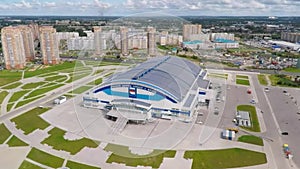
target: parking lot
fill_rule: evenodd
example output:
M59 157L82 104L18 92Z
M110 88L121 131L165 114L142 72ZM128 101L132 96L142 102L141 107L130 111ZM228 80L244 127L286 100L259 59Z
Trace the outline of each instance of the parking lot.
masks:
M271 88L270 87L270 91L266 93L275 114L278 123L280 127L281 132L286 132L287 135L282 135L282 138L283 142L289 144L293 155L294 155L294 160L293 160L299 167L300 165L300 146L299 148L300 138L299 136L300 132L300 120L299 107L300 99L299 101L300 94L300 90L296 89ZM288 91L285 94L284 91Z

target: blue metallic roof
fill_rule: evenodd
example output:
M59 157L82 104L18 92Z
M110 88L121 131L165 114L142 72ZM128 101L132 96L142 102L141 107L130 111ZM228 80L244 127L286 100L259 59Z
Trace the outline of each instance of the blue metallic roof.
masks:
M191 87L197 78L201 70L201 68L188 60L173 56L165 56L161 57L156 57L144 62L129 70L128 71L115 74L108 78L101 86L106 86L111 83L134 82L140 82L144 84L149 84L149 86L155 86L160 89L165 93L170 94L178 101L180 101L184 98Z

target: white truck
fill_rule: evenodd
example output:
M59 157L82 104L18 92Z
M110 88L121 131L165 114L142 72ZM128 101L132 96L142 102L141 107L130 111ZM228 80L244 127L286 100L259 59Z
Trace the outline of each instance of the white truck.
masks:
M56 104L61 104L65 102L66 102L67 98L66 96L60 96L59 98L55 99L53 103Z

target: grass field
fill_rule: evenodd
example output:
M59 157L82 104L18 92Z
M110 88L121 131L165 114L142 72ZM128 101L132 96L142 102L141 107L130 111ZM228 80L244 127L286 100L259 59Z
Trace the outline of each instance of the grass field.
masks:
M3 86L7 84L15 82L21 79L22 73L21 71L15 71L4 70L0 71L0 86Z
M17 128L23 130L26 135L32 132L37 129L41 129L42 130L51 125L49 124L40 117L38 116L41 114L49 110L51 108L35 108L19 116L12 119L12 120L10 121L15 122Z
M100 79L97 79L87 84L90 85L98 85L102 83L102 78L98 78Z
M240 105L238 106L237 107L237 111L246 111L250 113L250 117L252 126L250 127L241 127L243 128L250 131L256 132L260 132L260 127L259 122L257 116L256 110L254 106L248 105Z
M274 86L290 87L295 87L299 88L300 86L300 84L291 80L289 76L281 75L269 75L269 78L271 82L271 85Z
M249 77L245 75L236 75L236 78L239 79L249 79Z
M31 99L28 99L21 101L18 102L15 108L17 108L27 104L41 98L45 96L46 95L42 95Z
M33 89L39 87L37 86L41 86L45 84L47 82L38 82L34 83L30 83L26 84L20 88L24 89Z
M54 128L47 133L50 134L50 136L43 141L42 140L42 144L47 144L53 147L54 149L59 150L63 150L69 152L73 155L79 152L82 148L86 147L95 148L99 145L99 142L96 142L92 140L86 138L82 138L77 140L68 140L64 139L64 136L66 132L58 128Z
M58 71L60 71L66 69L74 68L76 64L76 62L64 62L64 63L56 65L53 65L43 69L41 69L34 71L26 71L24 75L24 78L34 77L35 76L51 73Z
M133 154L130 152L128 147L119 145L112 144L108 144L105 148L104 150L107 151L113 152L113 154L108 158L106 162L108 163L112 163L114 162L124 164L127 166L131 166L135 167L140 165L141 166L150 166L153 168L159 168L163 160L163 158L174 158L176 153L176 151L155 150L151 153L147 155L137 155Z
M269 75L269 80L270 78L271 84L272 86L276 86L278 81L281 79L275 75Z
M0 137L0 144L2 144L9 138L11 134L9 130L6 128L4 124L0 124L0 134L1 132Z
M87 76L90 75L91 72L88 72L80 73L77 72L75 73L71 76L69 77L71 78L67 81L66 82L66 83L70 83L74 81L78 80Z
M208 76L211 77L221 78L228 79L228 74L214 73L209 73Z
M249 80L243 79L236 79L236 84L244 85L249 86L250 86L250 84Z
M14 102L18 100L30 91L28 90L24 90L16 92L10 97L9 102L9 103Z
M64 85L62 84L56 84L58 85L48 87L35 90L27 95L26 97L25 95L25 99L26 99L42 95L46 93L62 86Z
M238 139L238 141L248 143L257 145L261 146L265 145L263 144L263 140L259 137L251 135L242 135L244 136L240 136Z
M23 84L20 82L16 82L7 86L3 87L3 89L13 89L18 87Z
M9 112L12 108L14 104L15 103L9 103L11 104L7 104L7 112Z
M67 161L66 167L70 168L71 169L101 169L98 167L96 167L88 165L75 162L71 161Z
M86 91L92 88L92 86L82 86L78 88L77 88L70 92L68 93L79 94L84 93Z
M3 91L1 92L0 93L0 105L1 105L6 96L9 94L7 91Z
M112 72L107 74L103 77L108 77L114 74L114 72Z
M262 74L258 74L257 76L260 84L265 86L269 85L268 84L266 77L267 79L266 75Z
M101 69L100 70L96 70L93 75L96 75L101 73L105 70Z
M283 70L287 72L300 73L300 69L298 68L299 69L295 68L287 68Z
M23 161L20 167L18 168L21 169L44 169L42 168L27 161Z
M58 168L62 166L64 161L64 159L57 157L42 151L35 148L32 148L27 157L28 158L32 160L45 165L54 168Z
M63 75L55 75L57 76L53 76L45 78L45 81L55 81L63 79L67 79L67 76Z
M256 165L263 164L267 162L266 155L263 153L248 150L236 148L231 148L233 149L211 150L207 150L199 151L201 150L191 151L186 151L184 155L185 160L186 159L193 159L192 168L193 169L206 169L227 168L239 168L243 167Z
M37 76L40 77L45 77L58 75L58 72L53 72L51 73L44 74Z
M28 144L24 142L15 136L14 136L6 143L10 146L8 147L15 147L24 146L28 146Z

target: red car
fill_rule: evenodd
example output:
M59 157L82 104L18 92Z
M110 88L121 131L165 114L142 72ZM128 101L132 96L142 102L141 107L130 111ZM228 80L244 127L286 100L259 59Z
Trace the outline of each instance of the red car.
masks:
M251 94L252 93L250 89L248 89L247 92L249 94Z

